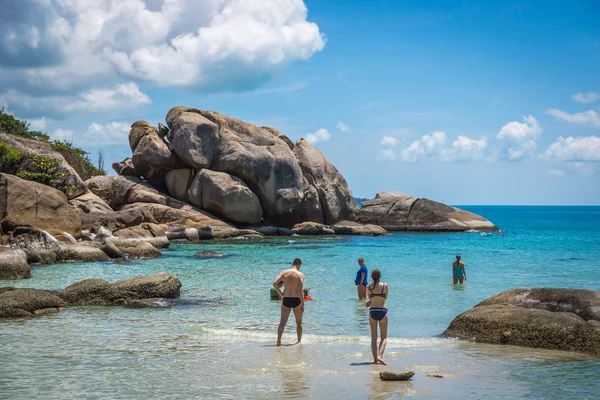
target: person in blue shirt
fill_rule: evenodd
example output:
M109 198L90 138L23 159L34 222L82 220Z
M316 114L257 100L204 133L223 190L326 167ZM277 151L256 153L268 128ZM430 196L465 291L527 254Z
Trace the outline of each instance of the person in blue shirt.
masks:
M368 271L363 258L359 258L358 261L360 268L357 272L355 283L357 287L358 296L359 300L366 299L366 290L368 282Z

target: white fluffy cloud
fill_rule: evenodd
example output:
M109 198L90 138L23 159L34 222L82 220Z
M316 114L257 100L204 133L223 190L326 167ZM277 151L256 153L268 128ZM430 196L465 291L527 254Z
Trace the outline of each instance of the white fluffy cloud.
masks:
M506 124L502 127L496 137L498 140L502 140L504 145L502 151L502 155L510 160L519 160L529 155L534 152L537 146L537 142L542 130L536 118L531 115L523 118L524 122L513 121Z
M309 58L324 48L325 40L317 25L307 20L307 8L302 0L101 0L92 1L67 0L23 0L8 3L0 16L0 67L9 68L19 67L23 74L19 77L30 85L44 84L46 88L55 88L65 90L86 84L92 77L97 82L109 80L116 83L121 75L162 85L190 85L202 87L206 90L217 89L242 90L255 87L269 79L274 72L292 62Z
M38 131L42 131L46 129L47 127L51 122L51 120L45 117L41 117L43 118L29 120L29 127L31 130Z
M424 135L420 140L412 142L409 146L400 151L400 159L407 162L414 162L437 153L445 147L446 137L445 132L438 131L428 135Z
M74 133L73 131L68 129L58 128L49 135L55 140L59 140L63 141L72 142L74 139Z
M135 82L131 82L118 85L112 88L100 89L91 89L76 95L47 95L35 96L14 90L10 90L4 93L0 93L0 102L17 105L21 113L62 114L77 112L97 112L113 110L132 110L137 108L142 105L146 105L151 103L150 97L141 91ZM38 121L47 120L47 119L43 118Z
M312 133L307 134L305 139L309 142L309 143L314 144L318 142L328 141L331 137L331 134L327 131L329 130L322 128Z
M560 110L554 109L548 109L546 112L551 115L558 119L571 123L589 125L596 128L600 128L600 117L594 110L590 110L583 112L572 114L564 112Z
M396 159L396 147L398 143L397 139L391 136L384 136L381 141L381 145L383 145L383 149L381 150L381 154L382 158L392 160Z
M415 162L422 159L430 157L437 157L443 161L456 161L479 160L484 159L488 142L487 138L483 136L476 140L460 134L449 147L446 143L446 133L438 131L429 135L425 135L419 140L415 141L400 151L400 160L407 162Z
M563 161L590 162L600 161L600 137L592 136L586 137L566 137L568 138L559 137L556 142L551 144L545 152L544 155L549 158Z
M336 128L341 131L344 132L349 132L350 130L348 125L341 121L340 121L336 124Z
M478 140L473 139L461 135L453 142L451 147L445 149L442 155L444 159L448 161L463 160L482 160L485 156L484 150L485 151L488 145L487 137L483 136Z
M98 147L127 144L131 124L122 122L112 122L105 124L94 123L90 124L85 131L76 135L70 130L60 128L51 133L52 139L67 141L73 141L77 146Z
M388 136L384 136L382 139L381 144L385 146L388 146L393 147L397 145L398 141L394 137Z
M595 101L600 97L597 93L593 92L589 92L585 93L579 92L581 93L574 94L572 97L573 100L577 102L587 104L585 103L590 103Z

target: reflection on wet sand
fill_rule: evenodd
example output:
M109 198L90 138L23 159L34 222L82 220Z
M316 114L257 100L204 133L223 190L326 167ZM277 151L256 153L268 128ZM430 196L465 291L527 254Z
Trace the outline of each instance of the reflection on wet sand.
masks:
M303 361L305 357L302 344L297 344L299 345L282 347L277 348L277 369L281 376L281 385L283 394L287 397L292 397L296 398L303 397L307 394L310 389L309 383L309 379L305 372L309 369L311 365Z

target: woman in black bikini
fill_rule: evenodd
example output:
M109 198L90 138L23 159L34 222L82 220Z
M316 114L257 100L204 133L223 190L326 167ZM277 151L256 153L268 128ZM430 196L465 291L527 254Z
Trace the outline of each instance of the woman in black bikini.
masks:
M387 341L388 318L387 314L386 301L389 289L387 284L380 282L381 274L378 269L373 269L371 276L373 283L367 287L367 295L369 300L364 305L370 307L369 318L371 333L371 345L374 363L388 364L383 359L383 355ZM378 335L377 332L377 325L379 324L381 339L379 346L377 344Z

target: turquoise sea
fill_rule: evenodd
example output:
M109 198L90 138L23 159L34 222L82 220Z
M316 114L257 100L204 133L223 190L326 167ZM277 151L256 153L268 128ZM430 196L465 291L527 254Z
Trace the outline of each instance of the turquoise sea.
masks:
M426 399L505 398L597 398L600 391L600 359L574 353L469 343L439 336L455 316L495 293L519 287L567 287L600 290L600 207L462 206L495 222L504 232L483 237L479 233L397 234L381 237L270 238L258 241L203 242L196 244L173 244L160 259L136 261L130 265L76 263L34 267L31 280L0 282L0 286L58 289L85 278L100 277L111 281L164 271L177 275L183 284L180 303L168 309L138 309L77 307L50 316L0 322L0 399L76 399L309 398L380 399L409 397ZM369 269L380 268L383 281L389 283L389 341L385 356L389 367L368 365L371 360L367 309L357 300L354 282L358 258L363 256ZM282 348L274 347L279 316L279 302L269 300L269 288L279 271L289 267L296 256L302 259L306 281L315 300L307 303L304 321L305 340L299 345L291 345L296 339L293 319L288 323ZM451 285L451 264L456 253L461 253L469 277L464 285ZM378 380L379 370L415 371L413 382L385 383ZM225 253L224 259L197 260L192 255L205 248ZM445 375L443 379L426 376L433 373Z

